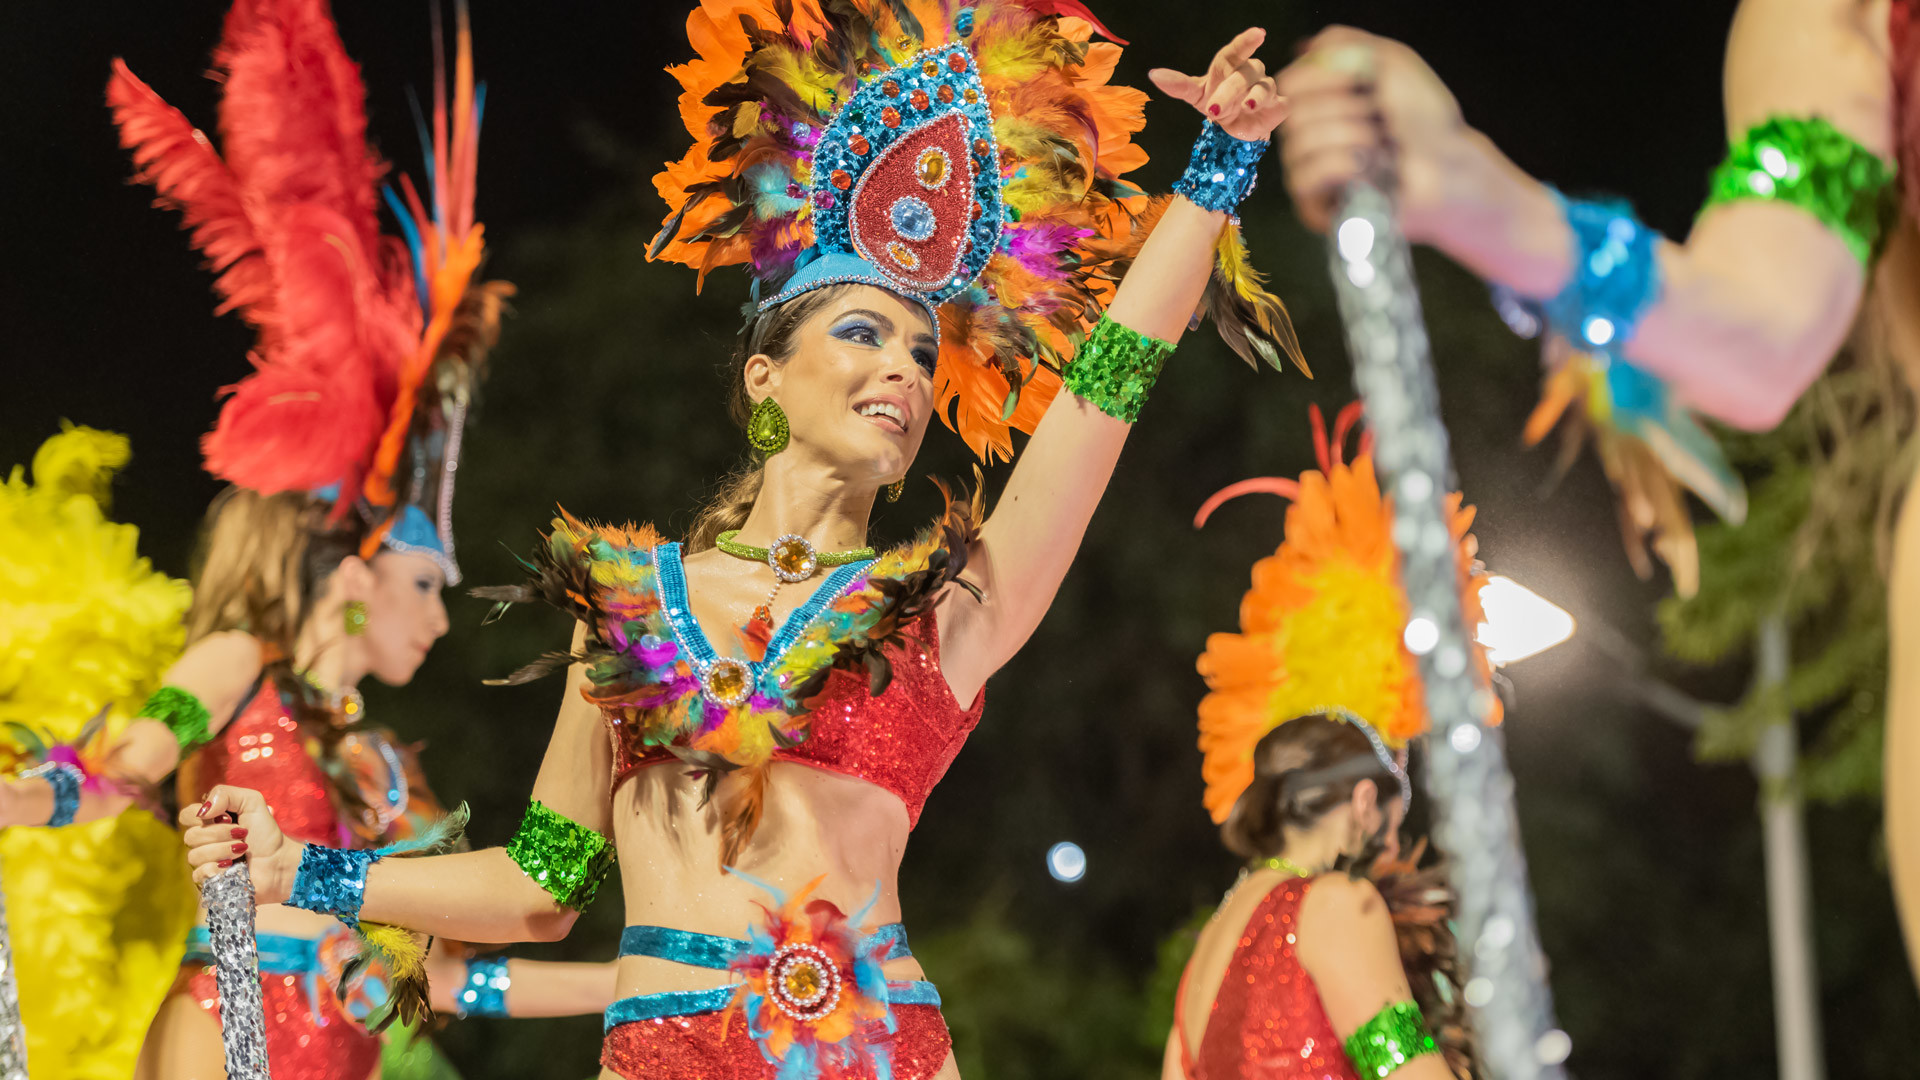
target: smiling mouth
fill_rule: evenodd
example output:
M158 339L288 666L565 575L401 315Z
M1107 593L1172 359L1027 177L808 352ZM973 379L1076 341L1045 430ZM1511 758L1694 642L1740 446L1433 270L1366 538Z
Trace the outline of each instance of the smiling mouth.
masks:
M888 402L867 402L856 407L857 414L865 418L887 422L901 433L907 433L907 414L898 406Z

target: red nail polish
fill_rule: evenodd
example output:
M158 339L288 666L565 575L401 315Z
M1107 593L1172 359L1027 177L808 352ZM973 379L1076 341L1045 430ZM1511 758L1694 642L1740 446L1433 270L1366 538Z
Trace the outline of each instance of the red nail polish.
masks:
M223 869L230 868L233 864L233 859L228 859L226 860L222 860L217 863L218 867Z
M244 854L247 850L247 845L243 842L236 842L232 844L232 850L235 855Z
M197 815L203 818L207 816L211 809L211 801L206 799L203 803Z
M248 835L248 830L243 827L236 827L231 830L231 837L236 840L243 839Z

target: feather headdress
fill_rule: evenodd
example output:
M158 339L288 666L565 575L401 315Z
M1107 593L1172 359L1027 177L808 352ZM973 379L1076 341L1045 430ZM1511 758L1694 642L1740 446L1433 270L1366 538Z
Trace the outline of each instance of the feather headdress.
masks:
M1320 469L1302 474L1299 479L1269 478L1245 481L1219 492L1199 511L1198 526L1226 499L1256 491L1290 498L1283 540L1274 554L1256 563L1240 614L1241 632L1212 634L1197 667L1211 690L1199 705L1199 745L1204 755L1205 803L1215 822L1223 822L1254 777L1253 751L1262 738L1288 720L1333 709L1362 718L1388 747L1399 748L1429 727L1417 665L1402 640L1410 611L1399 579L1398 556L1391 537L1391 502L1378 487L1367 437L1361 436L1358 453L1349 464L1342 449L1360 419L1357 403L1340 412L1330 442L1317 406L1311 414ZM1474 561L1473 510L1451 494L1450 531L1457 549L1465 620L1473 626L1482 619L1477 592L1485 577ZM1474 648L1474 661L1484 674L1489 668L1484 649Z
M1031 431L1060 386L1059 373L1113 294L1113 260L1131 260L1152 220L1155 204L1122 177L1147 160L1131 137L1143 126L1141 90L1109 84L1123 44L1076 0L703 0L686 22L696 59L670 69L683 87L678 108L694 146L654 178L670 212L648 254L697 268L700 284L714 267L746 264L760 311L817 287L854 281L886 288L933 312L941 346L934 386L942 418L983 460L1012 456L1011 430ZM1236 240L1224 246L1208 306L1243 357L1300 356L1282 305L1261 287Z
M220 149L117 59L107 87L108 102L141 181L155 186L159 205L179 210L195 244L217 274L218 312L236 312L259 332L251 374L230 387L215 428L202 439L207 469L220 479L262 492L329 490L341 512L357 504L374 519L368 549L385 537L392 546L438 555L454 580L449 529L451 483L462 423L510 285L474 282L483 251L481 226L473 220L474 181L483 90L474 86L466 8L461 3L451 107L438 47L432 133L423 132L430 190L424 203L408 179L384 191L405 239L382 234L378 220L387 165L367 146L364 85L340 41L326 0L235 0L213 58L213 76L222 82L218 129Z

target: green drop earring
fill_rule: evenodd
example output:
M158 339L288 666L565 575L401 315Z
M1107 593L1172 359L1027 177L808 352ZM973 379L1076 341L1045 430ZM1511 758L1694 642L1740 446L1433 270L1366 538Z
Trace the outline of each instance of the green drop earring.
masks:
M903 495L906 481L902 478L885 488L885 495L887 503L897 503Z
M750 444L764 455L771 456L780 452L788 445L790 430L788 418L778 403L769 396L756 403L752 411L747 428L747 437Z
M368 612L366 604L359 600L350 600L345 603L344 614L344 629L347 636L359 636L365 633L368 623Z

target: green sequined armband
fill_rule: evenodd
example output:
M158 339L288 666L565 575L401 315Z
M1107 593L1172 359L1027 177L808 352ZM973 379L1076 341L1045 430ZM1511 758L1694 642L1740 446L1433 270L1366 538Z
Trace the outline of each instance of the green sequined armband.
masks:
M1134 423L1167 357L1175 350L1173 344L1129 329L1107 317L1103 317L1066 367L1063 380L1066 388L1104 413L1129 424Z
M164 686L147 699L139 713L140 718L154 719L164 724L175 736L183 755L211 741L209 712L196 696L185 690L172 686Z
M1710 194L1703 211L1724 203L1753 199L1780 201L1805 209L1835 233L1864 265L1870 262L1880 237L1892 221L1896 206L1893 189L1895 169L1823 119L1775 116L1755 126L1730 147L1728 158L1712 174Z
M507 845L508 856L531 878L554 896L560 904L583 911L592 901L599 885L614 864L615 856L611 841L599 832L579 824L535 801L531 803L518 829Z
M1419 1055L1438 1052L1437 1043L1427 1031L1419 1007L1412 1002L1401 1002L1384 1007L1350 1036L1345 1042L1345 1051L1359 1077L1381 1080Z

